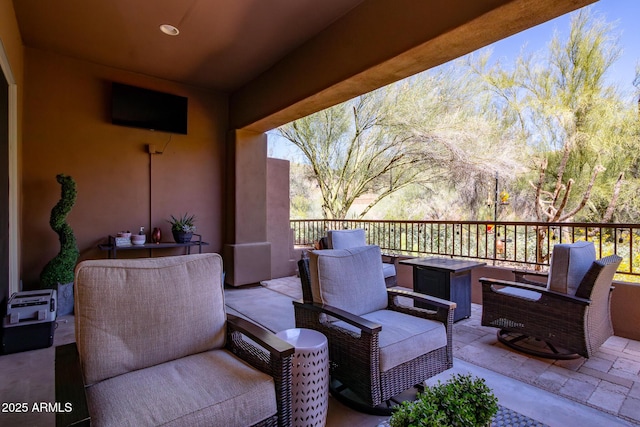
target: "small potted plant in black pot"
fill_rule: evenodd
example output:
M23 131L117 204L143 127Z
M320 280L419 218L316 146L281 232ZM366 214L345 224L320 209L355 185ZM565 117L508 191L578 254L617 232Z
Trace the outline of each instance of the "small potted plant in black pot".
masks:
M412 426L429 427L480 427L489 426L492 419L498 410L497 399L490 388L486 384L484 379L461 374L453 375L449 382L445 383L440 382L436 385L425 389L423 393L419 393L415 401L405 401L396 408L389 422L391 427L408 427Z
M196 230L196 226L194 225L195 219L195 215L190 215L186 213L178 218L172 215L170 220L167 221L171 224L171 229L174 239L176 243L186 243L190 242L193 234Z

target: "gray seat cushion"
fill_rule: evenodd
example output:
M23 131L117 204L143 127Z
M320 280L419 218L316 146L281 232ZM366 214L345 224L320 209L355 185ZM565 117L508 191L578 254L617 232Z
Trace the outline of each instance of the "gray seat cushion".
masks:
M87 394L93 425L100 426L134 427L149 426L235 426L240 427L254 424L272 416L277 412L274 383L271 377L250 367L225 350L213 350L135 371L106 380L87 388Z
M570 295L575 295L576 291L582 280L596 258L595 248L593 242L579 241L572 244L556 244L553 249L548 279L547 288L552 291L564 293Z
M541 297L541 293L529 290L519 288L511 287L504 287L504 288L496 290L496 292L516 297L530 300L535 301L539 300Z
M358 229L342 230L328 230L327 235L329 248L334 249L344 249L354 247L366 246L366 239L365 230L361 228Z
M365 230L361 228L357 229L343 230L329 230L327 233L328 248L333 249L344 249L365 246L367 245L366 240ZM388 263L383 263L383 273L385 278L396 276L396 269L394 264Z
M382 263L383 274L384 278L386 278L396 276L396 269L394 264L388 263Z
M446 331L443 323L431 320L419 318L402 313L389 310L380 310L365 314L360 317L379 324L383 327L379 334L380 362L380 370L384 372L429 352L447 345ZM342 321L334 322L334 324L348 330L359 332L356 328Z
M571 295L575 295L577 289L583 278L595 260L595 248L592 242L579 241L571 244L556 244L553 249L548 278L547 283L547 289L550 290ZM496 292L508 295L529 300L536 301L541 298L541 293L529 290L511 287L503 287Z
M338 249L311 251L309 255L309 263L312 291L314 302L331 305L356 315L367 313L386 308L388 301L387 292L383 274L380 249L376 246L363 246L347 249Z

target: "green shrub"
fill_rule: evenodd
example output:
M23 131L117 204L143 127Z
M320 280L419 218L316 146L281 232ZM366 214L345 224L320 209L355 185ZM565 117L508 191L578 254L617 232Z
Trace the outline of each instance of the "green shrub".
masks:
M444 384L440 382L436 385L427 389L422 393L418 394L416 401L412 402L404 402L396 408L389 422L392 427L469 427L486 426L498 410L497 399L482 378L474 378L470 375L457 374L453 376L450 381Z

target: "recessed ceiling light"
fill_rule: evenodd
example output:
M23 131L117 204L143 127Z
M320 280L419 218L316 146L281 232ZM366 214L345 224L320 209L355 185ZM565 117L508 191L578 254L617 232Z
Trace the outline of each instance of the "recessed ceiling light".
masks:
M174 26L169 24L164 24L160 25L160 30L164 33L171 36L176 36L178 35L180 31Z

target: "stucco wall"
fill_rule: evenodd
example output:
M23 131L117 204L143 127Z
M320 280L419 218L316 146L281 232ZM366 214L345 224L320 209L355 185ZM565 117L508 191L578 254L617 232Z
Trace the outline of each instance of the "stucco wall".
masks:
M597 0L493 0L489 1L445 0L418 1L412 0L379 0L363 2L311 39L291 52L259 76L231 95L231 128L245 128L257 131L265 131L446 62L506 37L588 4Z
M289 176L290 166L289 161L272 158L267 158L267 239L271 244L271 273L273 278L289 276L295 274L296 268L293 252L293 237L290 222L290 205Z
M136 231L143 225L148 232L154 227L162 227L163 240L172 241L167 217L188 212L196 215L198 231L210 245L203 250L220 253L223 241L223 187L226 125L228 119L226 95L138 75L38 50L27 48L25 52L24 130L23 143L23 223L22 276L26 289L35 285L42 267L59 251L57 236L48 225L50 210L59 199L60 187L54 178L59 172L71 175L77 182L78 200L67 220L75 231L82 259L106 257L96 246L110 234L126 229ZM110 121L110 81L115 81L189 97L188 135L177 135L112 125ZM146 145L152 144L164 154L148 155ZM122 256L149 256L145 250L136 254L129 252ZM169 249L164 253L181 254L185 250Z
M640 312L640 285L635 283L615 282L614 284L615 288L611 297L611 305L612 321L615 333L618 336L640 341Z
M6 77L11 77L9 92L9 98L15 99L15 105L13 100L8 105L7 128L1 131L6 132L3 147L4 152L2 157L7 162L0 168L0 172L9 179L8 186L3 193L6 197L8 189L9 199L3 199L2 223L5 228L0 235L2 251L2 278L0 288L0 316L5 312L6 300L11 293L18 290L18 272L20 244L20 225L18 210L21 189L19 179L21 159L21 135L24 52L12 1L8 0L0 0L0 41L2 45L2 69ZM5 78L0 78L4 84ZM8 185L5 178L4 183Z

